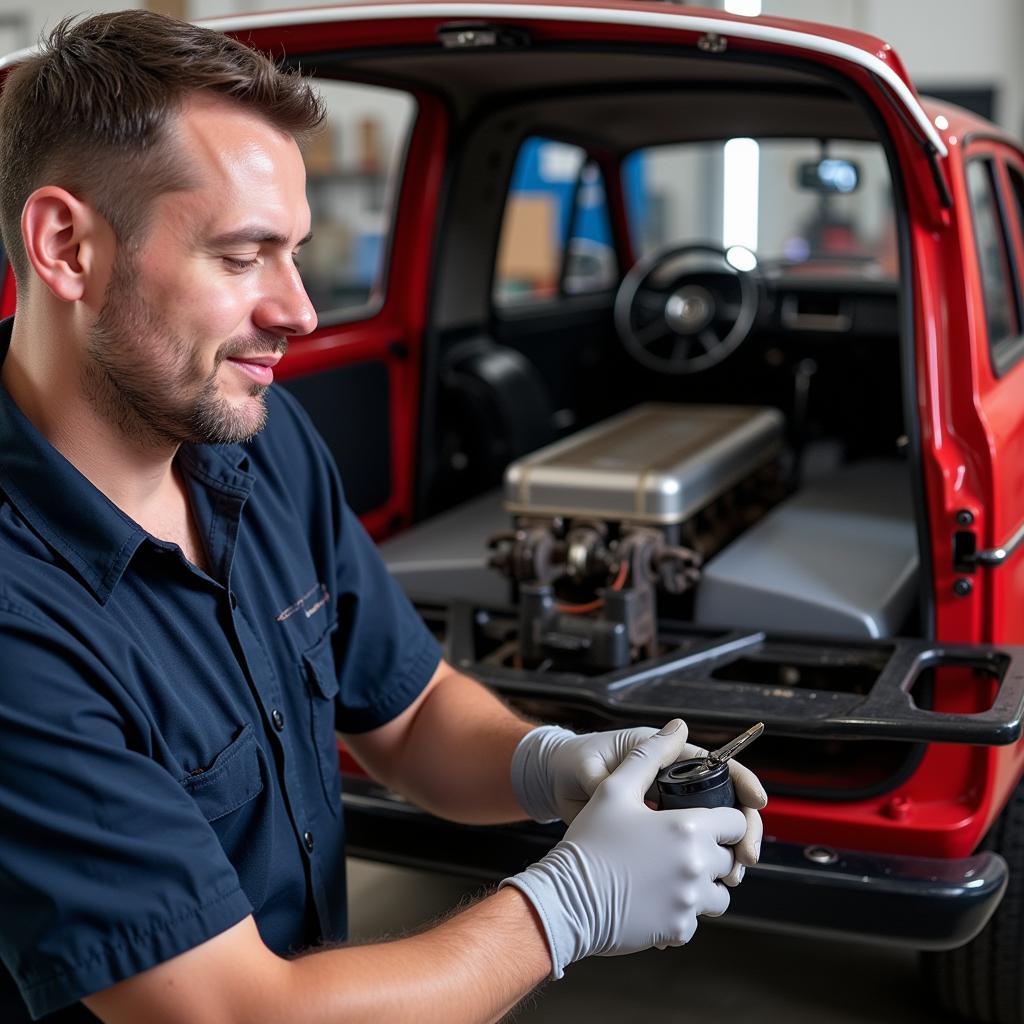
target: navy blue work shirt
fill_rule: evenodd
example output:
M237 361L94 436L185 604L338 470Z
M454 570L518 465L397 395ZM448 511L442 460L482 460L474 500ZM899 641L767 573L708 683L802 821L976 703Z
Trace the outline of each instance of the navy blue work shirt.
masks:
M211 566L210 576L186 560L177 545L154 538L118 509L41 436L0 387L0 961L0 1020L95 1021L77 1000L194 947L253 913L264 942L280 954L346 935L344 836L334 729L357 733L385 724L411 704L437 668L441 651L386 569L344 498L332 458L296 400L277 388L267 392L268 427L246 445L182 446L177 457ZM0 324L0 362L10 345L11 321Z

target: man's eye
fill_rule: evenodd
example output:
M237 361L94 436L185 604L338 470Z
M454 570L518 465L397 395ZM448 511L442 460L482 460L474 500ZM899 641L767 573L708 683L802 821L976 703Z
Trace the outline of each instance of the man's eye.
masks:
M256 265L257 258L247 259L242 259L230 256L224 256L223 259L228 266L235 270L247 270Z

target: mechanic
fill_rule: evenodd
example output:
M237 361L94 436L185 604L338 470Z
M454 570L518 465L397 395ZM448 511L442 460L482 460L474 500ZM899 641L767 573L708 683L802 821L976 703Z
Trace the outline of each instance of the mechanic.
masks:
M661 766L696 753L678 719L661 728L583 735L527 722L443 661L437 644L391 578L349 507L327 449L294 399L268 385L290 338L311 333L317 322L294 261L311 228L300 145L323 119L322 103L307 81L224 35L137 10L65 21L11 73L0 101L0 219L17 289L17 319L3 322L0 348L0 770L0 1019L189 1024L212 1022L484 1021L497 1019L540 982L581 958L686 943L701 915L720 915L760 843L764 789L747 769L732 769L743 809L653 811L643 799ZM564 819L570 826L554 850L469 908L417 936L347 948L343 836L335 726L369 773L433 813L468 823Z

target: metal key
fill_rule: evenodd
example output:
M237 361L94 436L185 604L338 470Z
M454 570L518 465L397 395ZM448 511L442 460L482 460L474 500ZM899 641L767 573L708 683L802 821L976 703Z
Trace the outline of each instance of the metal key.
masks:
M707 760L720 763L726 762L735 756L761 735L765 727L763 722L759 722L723 746L707 755Z

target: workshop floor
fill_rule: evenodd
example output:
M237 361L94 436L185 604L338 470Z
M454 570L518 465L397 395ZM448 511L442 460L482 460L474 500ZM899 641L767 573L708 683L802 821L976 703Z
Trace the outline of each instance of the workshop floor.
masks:
M850 943L830 942L745 930L719 923L703 924L687 948L648 952L628 957L592 959L570 967L563 980L546 986L533 1004L516 1017L517 1024L670 1024L677 1022L712 1024L937 1024L948 1019L929 1008L917 973L915 953ZM428 921L454 906L463 895L477 892L480 885L469 879L431 874L351 859L349 863L350 924L353 938L366 939L397 934Z

